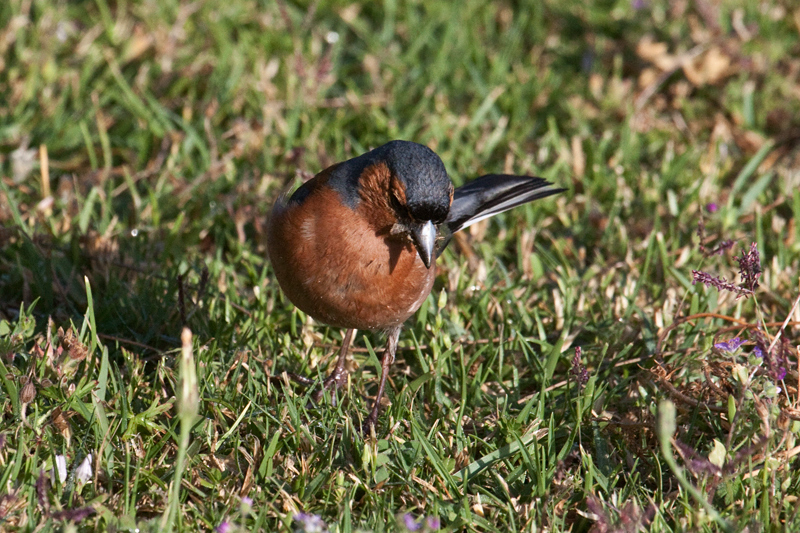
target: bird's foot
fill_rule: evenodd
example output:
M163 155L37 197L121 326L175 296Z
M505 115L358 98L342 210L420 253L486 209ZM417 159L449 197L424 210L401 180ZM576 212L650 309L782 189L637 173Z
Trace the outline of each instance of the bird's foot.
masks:
M322 383L312 396L313 403L319 403L322 399L326 390L336 392L343 388L347 382L348 373L345 369L337 367ZM336 399L334 395L333 401L336 406Z
M377 434L377 425L378 417L377 413L373 412L365 419L361 426L360 431L362 437L366 438Z

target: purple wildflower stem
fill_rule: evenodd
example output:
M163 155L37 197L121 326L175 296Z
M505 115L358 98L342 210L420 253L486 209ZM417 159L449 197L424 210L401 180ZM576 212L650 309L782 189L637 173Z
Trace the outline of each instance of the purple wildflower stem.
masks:
M737 293L737 301L741 296L746 298L753 294L753 290L745 287L741 287L733 283L728 281L723 277L717 277L702 271L692 270L693 278L693 285L699 282L709 287L713 287L721 291L727 291Z

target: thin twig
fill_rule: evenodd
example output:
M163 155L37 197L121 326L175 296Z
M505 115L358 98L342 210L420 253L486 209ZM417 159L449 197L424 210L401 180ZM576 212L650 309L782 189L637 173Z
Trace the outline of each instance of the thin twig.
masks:
M677 390L674 386L661 376L653 375L656 380L667 389L668 393L677 399L694 407L698 407L705 408L713 412L720 413L727 413L727 408L725 408L697 400L686 395Z
M112 335L102 333L98 333L97 336L106 340L118 342L122 344L126 344L140 347L146 349L150 350L157 353L161 352L161 350L146 344L128 339L126 339Z
M797 308L800 301L800 294L795 301L791 309L781 327L775 336L771 343L769 347L769 353L771 353L782 334L785 328L790 321L791 316L792 316Z

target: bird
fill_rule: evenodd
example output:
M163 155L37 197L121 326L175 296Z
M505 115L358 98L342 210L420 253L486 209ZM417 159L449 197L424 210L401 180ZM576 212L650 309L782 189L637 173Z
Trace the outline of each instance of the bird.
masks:
M280 195L271 210L267 227L267 251L278 285L291 303L320 323L346 329L334 369L314 395L317 402L325 390L342 388L347 382L346 356L356 330L384 330L387 340L381 358L381 374L376 398L363 427L365 431L377 424L389 369L394 360L403 323L418 310L432 290L436 272L435 263L455 233L483 220L518 206L565 191L542 178L504 174L488 174L455 188L440 157L427 146L404 140L394 140L363 154L326 168L300 186L290 195Z

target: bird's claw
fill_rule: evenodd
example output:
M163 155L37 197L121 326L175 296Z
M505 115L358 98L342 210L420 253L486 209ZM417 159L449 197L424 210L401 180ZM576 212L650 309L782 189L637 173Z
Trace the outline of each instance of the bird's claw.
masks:
M373 412L364 420L361 426L360 431L362 437L366 438L377 433L377 413Z
M326 390L329 391L333 390L335 392L343 388L347 382L348 373L345 370L337 368L324 380L319 388L313 394L312 399L314 403L319 403L322 399ZM336 405L336 400L334 395L333 401L333 405Z

